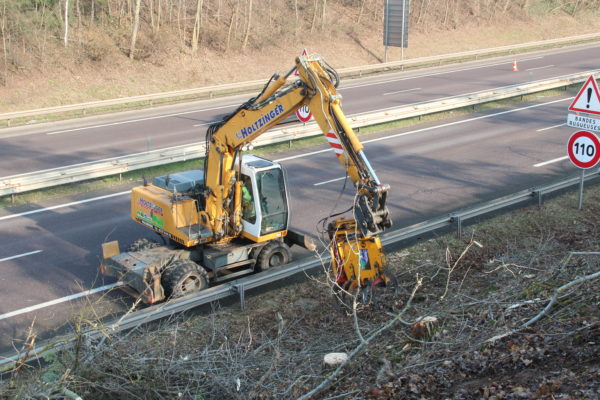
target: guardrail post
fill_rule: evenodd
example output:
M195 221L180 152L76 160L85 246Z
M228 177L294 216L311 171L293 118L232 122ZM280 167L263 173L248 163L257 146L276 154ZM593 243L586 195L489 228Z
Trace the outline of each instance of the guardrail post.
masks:
M244 311L245 307L245 291L243 283L242 283L232 286L233 290L239 294L241 310Z
M538 208L542 209L543 198L543 194L542 190L537 189L533 189L535 190L532 190L532 196L537 196L538 198Z
M456 222L457 226L457 238L460 239L462 238L462 217L459 215L455 215L451 217L452 222L453 221Z

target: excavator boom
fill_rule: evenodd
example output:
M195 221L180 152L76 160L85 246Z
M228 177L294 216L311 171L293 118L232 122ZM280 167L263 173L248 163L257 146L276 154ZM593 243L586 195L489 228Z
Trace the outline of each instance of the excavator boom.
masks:
M284 75L274 74L259 94L245 102L222 120L209 126L206 136L206 155L203 170L188 171L154 178L152 182L132 189L131 204L131 217L169 240L166 246L139 248L120 254L117 242L104 245L104 259L101 269L104 274L118 277L150 303L205 287L209 281L218 281L284 264L290 260L289 244L311 247L305 236L288 231L289 210L287 190L282 166L275 162L244 153L258 137L303 106L308 106L321 130L333 146L338 160L353 183L356 191L351 217L335 219L328 227L333 268L338 286L345 289L361 288L375 282L388 282L384 273L385 257L377 235L391 225L386 203L389 186L381 183L365 154L362 146L344 115L341 106L341 96L337 91L339 80L337 73L318 55L297 57L293 68ZM298 70L298 79L288 82L294 70Z

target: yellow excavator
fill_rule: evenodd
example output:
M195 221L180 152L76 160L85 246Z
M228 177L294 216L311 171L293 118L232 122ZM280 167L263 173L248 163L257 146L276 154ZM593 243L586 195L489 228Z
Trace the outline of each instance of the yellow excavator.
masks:
M206 155L203 169L161 176L132 189L131 200L131 218L163 236L165 244L138 241L127 252L120 252L118 241L104 243L100 270L105 275L115 277L123 283L122 288L149 304L203 289L211 282L216 282L286 264L291 260L290 245L295 244L314 250L315 246L310 239L288 229L289 205L284 172L280 164L246 153L255 139L302 107L308 106L356 189L352 218L337 218L328 225L333 271L337 287L348 291L391 281L384 272L385 258L378 234L392 225L385 202L389 186L380 182L364 153L361 145L341 110L341 98L336 89L340 81L337 73L318 55L298 57L293 68L285 75L274 74L259 94L241 105L232 113L208 128L206 136ZM298 76L293 82L287 83L295 70Z

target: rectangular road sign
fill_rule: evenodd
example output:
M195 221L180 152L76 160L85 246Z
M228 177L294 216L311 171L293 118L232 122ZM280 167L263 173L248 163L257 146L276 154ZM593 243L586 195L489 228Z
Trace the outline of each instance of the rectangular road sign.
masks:
M600 133L600 119L592 117L589 115L584 115L569 113L567 120L567 126L586 130Z
M409 13L409 6L410 0L384 0L384 22L383 37L385 46L408 47L408 35Z

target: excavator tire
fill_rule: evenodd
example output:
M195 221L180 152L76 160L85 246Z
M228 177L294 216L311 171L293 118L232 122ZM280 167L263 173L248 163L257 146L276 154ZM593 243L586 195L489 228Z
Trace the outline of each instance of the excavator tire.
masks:
M284 243L280 241L272 241L263 247L258 256L256 266L257 271L263 271L273 267L275 267L287 264L291 259L291 252L288 246Z
M177 259L170 264L165 270L162 275L162 285L165 292L165 296L173 298L180 297L190 293L204 289L208 286L208 276L205 270L192 261L183 259Z

